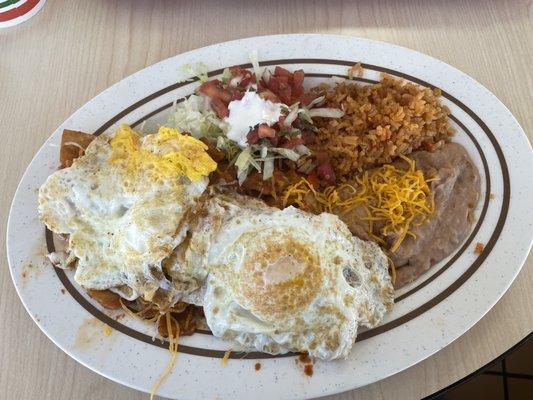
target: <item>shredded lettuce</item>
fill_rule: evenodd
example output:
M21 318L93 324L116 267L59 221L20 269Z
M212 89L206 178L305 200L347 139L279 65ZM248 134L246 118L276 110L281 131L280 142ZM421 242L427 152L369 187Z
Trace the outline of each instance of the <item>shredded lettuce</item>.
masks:
M297 161L299 159L300 155L296 152L290 149L284 148L278 148L274 147L270 149L272 150L272 151L277 153L288 159L293 161Z
M240 151L240 147L232 141L225 136L221 135L217 137L217 141L216 148L226 153L226 158L230 160L232 160Z
M221 135L226 126L225 122L219 119L209 106L208 99L202 96L192 95L176 105L167 122L170 126L178 129L183 132L188 132L193 136L197 138L206 137L215 137Z
M194 64L185 64L181 67L182 71L197 78L202 82L206 82L208 79L208 68L204 63L198 62ZM192 80L192 78L182 80L182 82Z
M249 148L246 148L242 150L238 156L235 161L235 165L237 168L237 173L240 174L244 171L247 170L251 163L252 157L251 153Z
M245 181L249 174L254 167L260 174L262 169L258 158L254 157L252 148L244 148L238 155L235 159L234 164L237 168L237 177L240 186Z
M230 81L231 77L231 73L228 67L223 70L222 76L221 74L220 81L225 84L226 84Z
M249 166L244 169L238 172L237 177L239 185L242 185L246 179L250 171L250 167Z
M260 173L262 173L263 180L268 180L273 176L274 166L274 160L277 159L286 158L295 161L299 159L300 155L295 151L290 149L273 147L265 142L266 143L254 145L243 149L239 149L240 153L235 157L232 163L237 167L237 173L239 184L242 184L252 170L255 169ZM219 137L218 142L222 141ZM303 147L308 150L304 145Z
M259 61L258 54L257 50L254 50L249 53L249 58L253 68L257 80L258 82L260 78L261 79L263 72L259 65Z

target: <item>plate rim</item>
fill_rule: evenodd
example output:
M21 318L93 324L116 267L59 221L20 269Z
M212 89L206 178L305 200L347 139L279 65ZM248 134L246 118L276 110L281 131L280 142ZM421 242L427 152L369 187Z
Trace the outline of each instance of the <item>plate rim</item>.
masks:
M175 58L198 52L208 48L222 45L226 45L252 39L276 38L284 38L295 36L315 37L319 40L324 37L336 37L344 40L348 40L352 39L366 41L372 43L383 44L416 53L424 57L445 65L447 68L451 68L461 75L465 76L472 81L477 86L485 90L486 95L490 96L491 102L496 102L508 112L510 117L514 120L515 125L520 129L523 137L525 136L523 130L516 119L499 99L481 84L463 72L450 65L431 56L400 46L381 41L378 41L346 35L307 34L283 35L270 35L240 39L221 43L203 47L179 54L142 69L128 76L109 87L92 98L77 110L61 124L57 130L48 138L37 152L35 156L40 153L44 147L55 135L58 130L81 110L94 100L116 87L126 80L135 80L138 75L145 73L146 70L159 64ZM16 196L20 189L20 187L35 159L34 157L28 166L21 179L15 193L13 201L11 205L7 223L8 231L6 238L7 252L12 280L15 284L16 279L10 258L9 237L9 230L12 223L11 219ZM474 325L488 312L507 290L514 280L522 267L527 256L527 251L518 264L514 277L508 281L506 286L491 306L461 334L449 341L448 345L471 328ZM101 373L74 356L53 339L41 326L27 307L27 306L17 284L14 285L25 308L40 328L55 344L72 357L84 365L100 374ZM128 386L133 386L111 377L110 378ZM419 362L433 354L432 353L416 362ZM395 373L409 367L411 364L393 373Z

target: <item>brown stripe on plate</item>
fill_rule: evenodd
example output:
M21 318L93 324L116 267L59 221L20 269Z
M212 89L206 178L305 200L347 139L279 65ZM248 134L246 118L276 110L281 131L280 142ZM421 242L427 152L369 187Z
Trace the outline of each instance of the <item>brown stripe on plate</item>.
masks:
M101 311L85 298L74 286L67 276L64 270L58 268L54 268L58 277L66 289L79 304L95 317L112 328L142 342L166 349L169 349L169 341L160 339L152 340L152 336L142 333L123 324ZM197 348L180 344L178 347L179 352L193 355L220 358L224 357L226 351ZM260 359L271 358L271 355L259 352L251 352L247 353L241 352L232 352L229 358L236 359ZM46 228L45 235L48 252L53 252L55 248L54 243L53 233ZM278 357L287 357L294 356L293 352L288 354L275 356Z

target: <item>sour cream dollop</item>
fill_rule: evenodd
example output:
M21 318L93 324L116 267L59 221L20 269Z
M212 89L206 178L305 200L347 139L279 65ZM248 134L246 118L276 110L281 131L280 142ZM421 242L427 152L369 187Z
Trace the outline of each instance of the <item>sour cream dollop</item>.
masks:
M231 101L228 106L229 112L229 116L223 119L229 126L226 134L229 139L237 143L240 147L244 148L248 146L247 141L247 135L251 128L259 124L265 123L270 126L278 122L281 112L281 104L262 99L256 92L245 92L244 97L240 100Z

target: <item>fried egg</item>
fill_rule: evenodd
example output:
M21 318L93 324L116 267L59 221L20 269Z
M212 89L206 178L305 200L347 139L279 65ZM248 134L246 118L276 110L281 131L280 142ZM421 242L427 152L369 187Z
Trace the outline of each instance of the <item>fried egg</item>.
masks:
M393 288L389 277L387 258L377 245L352 236L345 224L332 214L314 215L291 207L281 210L267 206L262 202L232 193L219 193L206 200L202 207L195 228L178 248L167 267L175 283L181 282L186 294L184 299L203 306L207 324L215 336L234 341L246 347L273 354L279 354L291 351L307 352L314 357L327 360L346 357L354 343L359 326L374 327L393 304Z
M163 127L155 134L142 137L126 125L122 125L114 135L102 135L91 142L83 156L75 160L72 166L58 171L51 175L39 190L39 213L46 226L56 234L68 234L68 251L78 260L74 279L85 288L101 290L111 288L130 300L142 295L147 300L151 299L158 288L169 289L169 284L162 271L161 263L183 239L187 226L185 216L195 201L204 191L208 183L207 175L216 168L216 164L206 153L207 145L174 129Z

